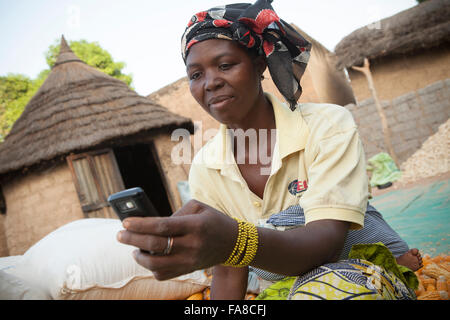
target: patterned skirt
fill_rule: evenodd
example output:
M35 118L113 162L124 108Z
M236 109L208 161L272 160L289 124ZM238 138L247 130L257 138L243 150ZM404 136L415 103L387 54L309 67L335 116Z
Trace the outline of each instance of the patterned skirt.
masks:
M299 277L288 277L274 284L266 289L258 295L257 300L372 300L415 300L416 298L414 291L408 287L396 276L382 267L365 260L359 259L350 259L332 263L326 264L315 269Z

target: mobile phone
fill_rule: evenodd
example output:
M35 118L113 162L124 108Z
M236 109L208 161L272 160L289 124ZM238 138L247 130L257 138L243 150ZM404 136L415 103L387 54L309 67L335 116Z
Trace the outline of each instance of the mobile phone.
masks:
M107 200L118 216L121 221L128 217L143 217L160 216L150 200L148 198L143 189L139 187L135 187L118 192L113 194L109 196Z

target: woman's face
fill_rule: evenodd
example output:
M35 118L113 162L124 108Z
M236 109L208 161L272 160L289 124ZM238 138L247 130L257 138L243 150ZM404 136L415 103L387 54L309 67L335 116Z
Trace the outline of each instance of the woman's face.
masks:
M252 58L246 50L234 41L217 39L201 41L191 47L186 61L187 71L191 93L196 100L213 118L222 123L233 126L246 121L251 114L250 110L257 107L258 100L263 96L261 85L261 76L266 66L265 61L262 57Z

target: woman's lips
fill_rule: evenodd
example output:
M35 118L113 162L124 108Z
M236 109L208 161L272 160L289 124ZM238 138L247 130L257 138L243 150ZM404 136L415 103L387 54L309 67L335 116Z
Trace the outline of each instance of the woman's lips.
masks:
M221 108L229 104L234 98L233 96L217 96L219 97L215 97L209 100L208 105L209 107L216 108Z

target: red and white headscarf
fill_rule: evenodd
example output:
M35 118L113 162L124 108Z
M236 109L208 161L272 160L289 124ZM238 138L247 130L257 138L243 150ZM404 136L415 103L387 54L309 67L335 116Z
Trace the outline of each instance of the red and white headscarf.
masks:
M291 110L295 110L297 102L302 92L300 81L304 73L311 52L311 44L307 41L294 29L287 23L278 17L271 5L272 0L259 0L252 4L245 3L233 4L212 8L206 11L199 12L192 17L182 37L182 56L185 63L190 48L196 43L210 39L223 39L237 41L242 45L249 49L265 55L267 63L272 79L280 92L290 105Z

